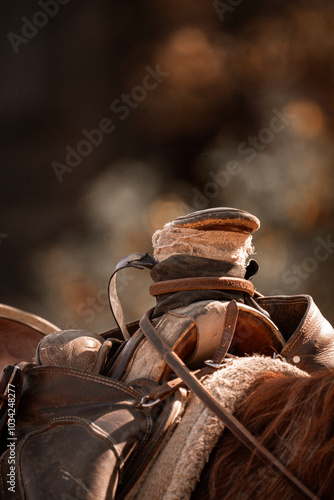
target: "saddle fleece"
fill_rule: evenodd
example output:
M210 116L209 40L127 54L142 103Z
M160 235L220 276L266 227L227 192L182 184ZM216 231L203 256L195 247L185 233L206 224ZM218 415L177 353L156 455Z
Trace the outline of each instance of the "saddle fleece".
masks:
M224 425L196 396L192 396L184 415L168 442L143 476L140 483L127 495L126 500L138 500L144 498L150 498L150 500L186 500L190 498L200 477L202 470L224 429ZM203 381L206 388L232 413L236 407L246 395L250 387L261 372L272 371L302 377L309 377L307 373L289 364L278 359L274 360L268 357L260 356L238 358L230 365L213 373Z

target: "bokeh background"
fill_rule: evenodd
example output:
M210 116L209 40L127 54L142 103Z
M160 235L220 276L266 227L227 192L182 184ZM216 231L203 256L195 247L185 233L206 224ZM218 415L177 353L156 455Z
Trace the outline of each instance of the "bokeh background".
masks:
M101 331L115 326L107 301L107 282L118 260L134 251L151 252L151 234L166 222L189 211L218 206L229 206L248 210L260 218L262 226L254 238L260 270L253 282L262 293L311 294L326 317L334 324L333 292L334 262L333 205L334 169L334 4L329 0L270 1L138 0L132 2L100 0L39 0L1 2L1 77L0 116L1 138L0 301L40 315L62 328L75 327ZM137 319L153 302L147 290L150 279L146 271L129 270L119 278L119 289L127 320ZM103 134L95 132L102 126Z

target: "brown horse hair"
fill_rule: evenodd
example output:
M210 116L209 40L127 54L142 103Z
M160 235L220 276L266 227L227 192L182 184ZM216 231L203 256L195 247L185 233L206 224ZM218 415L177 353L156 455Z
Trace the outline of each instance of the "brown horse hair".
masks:
M321 499L332 499L334 490L334 372L325 371L311 377L303 378L270 372L262 374L235 413L239 421L297 477ZM208 492L210 500L241 500L270 498L270 500L293 500L301 498L294 489L267 464L264 464L247 449L240 442L231 432L225 431L212 454L201 479L200 490Z

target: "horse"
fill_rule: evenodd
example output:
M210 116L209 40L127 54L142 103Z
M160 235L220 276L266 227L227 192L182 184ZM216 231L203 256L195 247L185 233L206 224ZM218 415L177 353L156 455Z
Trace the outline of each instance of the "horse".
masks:
M326 370L306 378L269 372L262 373L255 382L252 389L236 410L235 417L271 452L320 499L327 500L333 498L334 484L334 372ZM278 474L252 454L228 429L222 435L210 456L209 460L202 473L200 480L191 500L242 500L262 498L293 500L303 498Z

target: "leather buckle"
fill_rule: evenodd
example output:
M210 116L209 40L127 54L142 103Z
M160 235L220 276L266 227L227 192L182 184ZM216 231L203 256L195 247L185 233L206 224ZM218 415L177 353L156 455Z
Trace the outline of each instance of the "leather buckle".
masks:
M274 359L278 359L282 361L283 362L287 362L287 359L283 356L282 355L275 352L274 351L272 358Z
M208 366L216 369L225 368L233 363L233 362L235 358L234 357L230 357L232 358L225 359L220 363L216 363L212 360L208 360L204 361L204 364Z
M153 407L159 403L161 402L160 398L157 399L153 401L150 401L149 395L145 395L147 396L142 397L141 401L135 406L138 408L149 408Z

